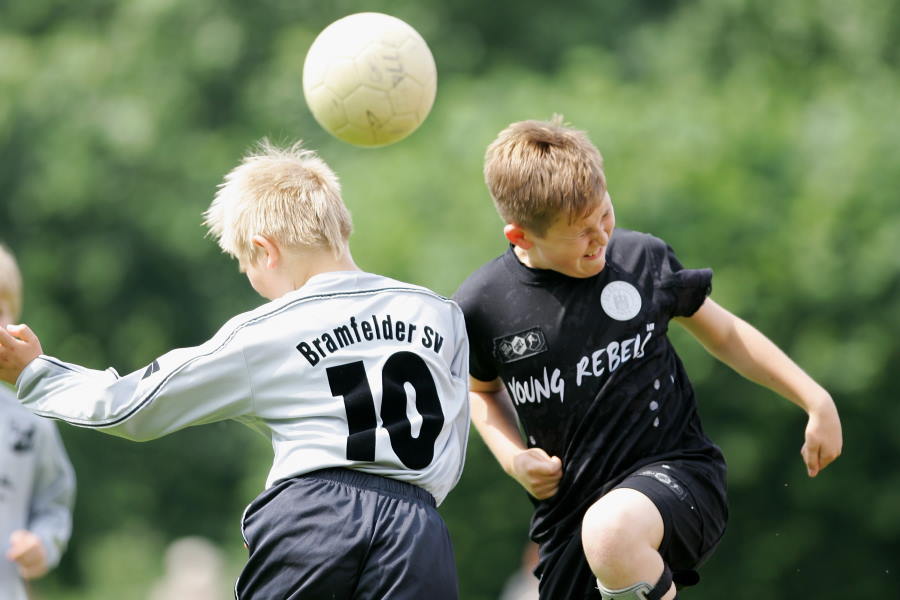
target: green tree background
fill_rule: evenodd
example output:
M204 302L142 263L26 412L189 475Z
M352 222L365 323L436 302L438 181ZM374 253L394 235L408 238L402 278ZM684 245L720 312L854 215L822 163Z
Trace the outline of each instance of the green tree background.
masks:
M714 298L767 333L833 393L844 420L845 456L814 480L807 479L799 454L805 420L801 411L715 362L692 339L677 331L672 335L695 383L707 432L723 447L730 465L731 528L702 574L704 582L684 596L699 599L900 597L900 411L894 378L900 359L900 118L900 4L887 0L861 2L744 0L512 2L240 0L0 0L0 238L17 253L26 280L25 320L41 335L46 352L96 368L138 369L169 348L201 343L229 317L261 303L230 259L205 237L200 218L223 175L257 139L304 140L337 170L356 225L352 247L359 266L451 294L468 273L503 250L505 240L480 176L484 147L511 121L562 114L602 149L620 226L656 233L671 243L687 266L714 268ZM232 423L190 429L140 445L64 425L60 427L80 480L74 537L60 568L34 586L37 597L49 600L143 598L163 569L163 548L181 535L203 535L222 547L233 579L244 561L238 523L243 508L262 488L271 455L266 440ZM409 21L429 41L439 68L439 89L433 112L419 131L395 146L365 150L337 142L316 125L303 100L300 83L303 56L319 30L340 16L365 10L387 12ZM462 599L493 600L519 561L531 508L523 491L505 477L473 431L464 478L442 508L457 554Z

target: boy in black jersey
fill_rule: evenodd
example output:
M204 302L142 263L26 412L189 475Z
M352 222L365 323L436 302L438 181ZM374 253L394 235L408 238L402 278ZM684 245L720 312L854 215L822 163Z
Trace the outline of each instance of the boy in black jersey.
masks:
M530 535L540 546L540 598L551 600L587 598L671 600L680 586L697 582L696 568L708 557L722 536L727 518L724 458L702 429L691 384L666 334L672 318L688 329L712 354L748 378L769 388L803 408L809 416L801 455L812 478L840 454L843 434L832 397L761 333L708 298L712 271L684 269L667 243L650 235L615 228L615 219L599 152L582 132L565 127L557 117L551 122L525 121L509 125L487 149L484 177L505 226L510 249L471 275L454 295L465 313L470 342L471 419L505 471L517 480L536 500Z

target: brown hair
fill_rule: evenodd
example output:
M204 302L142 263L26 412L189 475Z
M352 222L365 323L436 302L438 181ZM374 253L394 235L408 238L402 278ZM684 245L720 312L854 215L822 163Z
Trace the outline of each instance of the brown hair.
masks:
M9 249L0 243L0 301L7 301L10 311L10 316L13 320L17 320L21 314L22 294L22 280L21 273L14 257Z
M549 122L532 120L513 123L503 130L489 146L486 153L484 171L485 180L498 212L504 220L543 235L559 216L566 214L571 221L591 210L594 203L602 199L607 189L602 156L583 131L575 130L564 124L560 115L554 115Z

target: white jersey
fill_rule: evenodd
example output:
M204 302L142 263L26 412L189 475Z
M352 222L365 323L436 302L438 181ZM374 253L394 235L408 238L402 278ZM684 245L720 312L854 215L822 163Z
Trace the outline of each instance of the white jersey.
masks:
M56 566L70 537L75 490L75 475L53 421L36 417L17 403L13 392L0 384L0 548L8 549L11 532L22 529L28 530L40 537L49 569ZM4 600L27 600L26 589L14 562L0 559L0 597Z
M43 355L28 365L17 382L20 401L38 414L138 441L157 438L188 426L234 418L270 436L275 456L266 484L323 468L344 467L415 484L429 491L439 504L460 478L469 428L467 391L468 345L462 312L455 303L424 288L363 272L325 272L311 278L303 287L254 310L232 318L204 345L171 351L140 370L121 378L114 370L90 370Z

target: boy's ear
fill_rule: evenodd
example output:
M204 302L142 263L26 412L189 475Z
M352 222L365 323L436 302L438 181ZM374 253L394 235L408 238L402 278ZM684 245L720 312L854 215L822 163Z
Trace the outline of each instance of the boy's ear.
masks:
M277 267L281 258L281 251L277 244L272 240L265 236L257 234L251 238L251 243L262 251L262 255L259 259L263 260L266 268L271 269Z
M533 244L528 237L526 231L520 226L514 223L509 223L504 228L504 234L510 243L525 250L530 249Z

